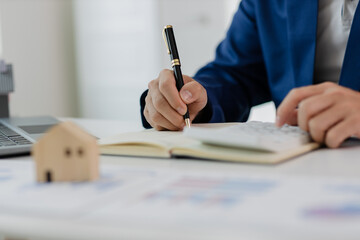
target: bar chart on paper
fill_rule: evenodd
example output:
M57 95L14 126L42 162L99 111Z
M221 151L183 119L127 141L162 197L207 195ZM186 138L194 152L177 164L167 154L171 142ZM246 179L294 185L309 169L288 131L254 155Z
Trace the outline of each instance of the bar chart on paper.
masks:
M0 168L0 190L1 194L0 203L0 211L39 215L65 218L69 217L80 216L96 206L102 206L105 202L113 200L112 196L119 194L126 188L131 188L135 184L151 181L154 176L153 171L143 170L129 170L120 168L106 167L102 167L101 176L99 180L94 182L70 182L42 183L37 183L35 179L33 166L31 162L27 162L20 165L12 164Z
M352 202L335 205L319 206L313 207L305 210L305 216L310 218L323 219L342 220L347 219L360 218L360 201L358 202Z
M307 218L322 220L326 220L327 219L332 221L339 220L349 220L360 219L360 184L339 184L337 185L325 185L323 188L326 192L331 193L337 196L343 196L347 200L343 201L341 198L341 201L328 202L324 204L320 204L305 208L304 212L304 216Z
M10 169L6 168L0 168L0 183L6 182L11 180L12 178L10 171L11 171Z
M2 164L0 171L0 212L59 219L70 219L92 224L118 227L119 223L123 225L164 229L165 225L169 229L181 226L197 230L221 227L232 231L237 229L240 223L254 223L256 229L266 226L281 226L292 232L297 231L301 233L304 228L315 232L322 228L324 232L331 231L335 234L342 234L344 228L360 234L360 181L313 178L305 178L294 176L245 174L191 171L153 167L131 167L112 165L101 167L101 178L94 182L40 184L35 181L33 165L29 162Z
M164 186L162 189L155 190L145 194L141 200L148 203L159 203L178 206L182 204L189 204L204 207L212 207L216 206L227 207L231 207L241 203L245 198L253 196L256 197L271 190L276 184L275 182L266 180L256 180L236 178L229 179L225 178L195 177L187 176L189 177L182 177L169 184Z

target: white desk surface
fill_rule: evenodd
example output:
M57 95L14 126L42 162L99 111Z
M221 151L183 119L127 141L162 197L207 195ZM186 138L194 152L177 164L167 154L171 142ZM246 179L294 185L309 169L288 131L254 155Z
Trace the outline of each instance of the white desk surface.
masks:
M88 223L74 222L70 220L52 219L37 217L32 217L28 215L16 215L0 213L0 236L20 237L22 239L305 239L320 239L324 238L335 239L339 236L327 236L326 232L319 235L301 235L307 231L290 233L279 227L262 226L261 232L253 225L244 223L239 225L235 232L230 232L226 229L218 229L212 228L205 231L184 232L180 227L165 231L159 227L137 228L136 224L131 225L119 223L116 227L104 225L100 223ZM335 178L354 180L360 180L360 143L352 143L337 150L322 149L290 160L282 164L270 166L194 160L184 159L156 159L101 156L101 165L117 165L133 167L149 167L168 170L178 170L185 172L199 171L206 173L219 172L229 174L251 174L262 176L287 176L292 177L296 176L310 178L314 177ZM128 123L113 121L77 119L71 119L96 136L104 137L127 131L142 130L139 123ZM0 160L0 164L16 164L30 161L30 157L25 156L11 159Z

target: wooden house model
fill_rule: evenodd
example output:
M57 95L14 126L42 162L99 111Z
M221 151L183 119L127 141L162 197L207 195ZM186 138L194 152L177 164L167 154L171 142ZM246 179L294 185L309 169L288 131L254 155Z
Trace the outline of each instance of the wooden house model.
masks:
M37 181L39 182L68 181L90 181L98 179L99 175L99 151L96 139L83 130L72 122L63 122L51 128L51 129L34 144L32 151L33 156L35 161Z

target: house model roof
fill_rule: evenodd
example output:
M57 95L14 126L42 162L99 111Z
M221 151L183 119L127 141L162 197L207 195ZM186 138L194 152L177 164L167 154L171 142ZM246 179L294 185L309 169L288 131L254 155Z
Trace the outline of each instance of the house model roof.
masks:
M48 130L48 132L41 137L36 144L41 144L42 141L46 141L54 135L57 135L60 130L63 133L67 133L68 135L78 139L84 143L95 143L96 145L96 139L84 130L72 122L66 121L68 122L64 122L60 123L53 127Z

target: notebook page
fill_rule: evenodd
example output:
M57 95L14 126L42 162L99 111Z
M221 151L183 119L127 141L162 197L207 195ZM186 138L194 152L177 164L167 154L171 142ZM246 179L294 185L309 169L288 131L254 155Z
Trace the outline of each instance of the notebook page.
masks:
M99 144L102 146L115 145L119 146L120 145L132 145L147 146L160 147L164 148L169 149L176 145L183 144L187 141L180 131L158 131L151 129L152 130L147 130L140 132L126 133L117 135L113 137L108 138L99 140Z
M101 139L98 142L100 146L130 144L153 146L161 146L170 150L172 147L187 144L191 142L197 142L196 140L192 140L184 136L181 131L158 131L154 129L150 129L139 132L124 133L116 135L112 137ZM204 128L217 128L226 126L233 125L233 123L222 123L218 124L193 124L193 126Z

